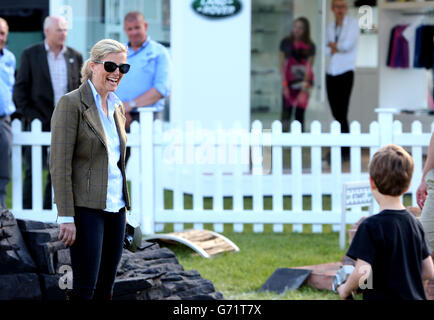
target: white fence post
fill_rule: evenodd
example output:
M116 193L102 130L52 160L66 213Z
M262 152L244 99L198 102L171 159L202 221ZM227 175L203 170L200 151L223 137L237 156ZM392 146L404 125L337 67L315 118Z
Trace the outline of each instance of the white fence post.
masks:
M379 108L375 110L378 114L378 121L380 129L379 132L379 137L380 147L389 144L393 143L393 116L396 112L397 114L397 110L392 108Z
M302 214L303 210L303 194L302 189L303 187L302 148L301 146L292 146L291 149L291 167L292 189L292 211L298 214ZM297 121L293 121L291 124L291 134L283 133L283 135L293 135L298 138L302 140L302 135L301 124ZM298 223L294 223L292 227L293 232L297 232L299 233L303 232L303 224Z
M318 213L318 214L322 212L322 198L323 196L321 182L322 167L321 152L321 146L315 146L311 148L311 169L313 185L312 187L311 204L312 202L311 209L313 213ZM316 135L319 139L321 135L321 124L318 120L311 123L311 131L312 135ZM322 224L312 224L312 233L322 233Z
M43 194L43 188L41 183L43 179L42 178L43 169L42 158L42 144L33 144L31 147L31 164L32 172L31 176L32 186L32 209L36 212L41 213L43 208L43 200L42 202ZM40 135L42 132L42 123L37 119L31 122L31 130L32 134Z
M253 122L251 132L252 167L253 187L253 191L252 202L253 212L256 216L263 211L264 204L263 191L263 176L264 178L263 169L263 132L262 123L257 120ZM264 229L263 224L255 223L253 226L253 232L263 232Z
M141 177L140 182L141 187L140 190L141 195L140 218L141 231L145 234L154 234L154 223L155 207L154 203L155 197L155 192L154 188L155 184L154 168L153 139L153 113L156 108L139 108L140 116L140 173Z
M23 194L22 163L22 148L21 144L17 144L15 143L17 136L21 135L21 122L16 119L12 123L12 127L14 139L14 144L12 148L12 163L11 161L12 169L12 212L21 212L23 208Z
M128 221L131 225L136 226L140 225L141 221L141 203L140 199L141 197L140 180L141 182L140 175L138 174L140 167L140 126L139 122L135 121L131 123L130 132L127 136L127 146L131 148L130 157L128 162L126 168L127 181L130 181L130 190L131 210L128 212L127 217Z
M272 205L273 211L283 213L284 208L283 201L283 185L282 181L283 177L283 168L282 149L282 145L274 145L274 141L280 137L282 133L282 125L280 121L274 121L272 124L272 166L273 188L273 194ZM283 224L273 224L273 232L283 232L284 228Z

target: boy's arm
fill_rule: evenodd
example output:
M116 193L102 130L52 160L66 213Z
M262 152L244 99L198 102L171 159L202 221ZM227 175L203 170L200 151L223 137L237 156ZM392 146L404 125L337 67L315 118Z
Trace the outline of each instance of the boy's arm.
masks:
M433 277L434 279L434 269L433 262L431 256L429 256L423 260L422 263L422 279L423 281L432 279Z
M346 299L351 293L359 288L360 284L364 282L369 276L371 271L371 265L367 262L361 259L356 260L355 268L345 283L338 288L338 293L342 299Z

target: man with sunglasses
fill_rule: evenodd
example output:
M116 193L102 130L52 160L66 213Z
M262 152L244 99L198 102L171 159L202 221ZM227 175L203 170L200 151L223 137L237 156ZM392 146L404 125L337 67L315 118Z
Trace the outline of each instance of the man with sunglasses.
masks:
M129 41L127 45L128 49L127 61L132 67L125 76L115 92L124 104L127 121L126 127L128 132L131 121L139 119L137 109L139 107L154 107L158 110L154 118L161 118L164 109L165 99L170 93L170 59L168 51L164 46L153 40L147 34L148 25L142 13L136 11L127 13L124 19L124 29Z
M82 56L79 52L65 45L67 34L67 22L63 16L48 16L45 20L43 25L45 40L24 50L21 57L21 62L17 74L13 97L15 104L23 122L24 130L30 131L31 123L34 119L39 119L42 123L42 131L49 131L52 114L57 103L63 95L79 87L80 83L80 72L83 61ZM24 156L25 178L23 188L23 209L32 209L32 184L31 161L31 147L24 147ZM51 176L48 174L44 195L43 209L51 209L52 198L51 193ZM43 166L48 168L48 150L43 148Z

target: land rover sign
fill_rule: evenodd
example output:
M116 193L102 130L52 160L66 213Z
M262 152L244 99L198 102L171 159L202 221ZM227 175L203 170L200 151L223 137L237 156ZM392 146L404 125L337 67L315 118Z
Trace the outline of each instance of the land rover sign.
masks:
M193 10L200 15L210 18L222 18L229 17L235 15L240 12L242 6L241 1L237 0L195 0L192 4Z

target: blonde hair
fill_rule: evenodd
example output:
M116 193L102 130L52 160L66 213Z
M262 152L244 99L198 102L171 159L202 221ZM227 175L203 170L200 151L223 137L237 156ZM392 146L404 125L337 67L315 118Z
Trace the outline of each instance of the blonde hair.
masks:
M115 40L111 39L104 39L97 42L92 48L90 52L90 58L85 61L82 67L81 72L81 82L83 83L88 80L92 78L92 71L89 64L93 61L103 60L108 54L113 53L127 53L126 47L121 43Z

